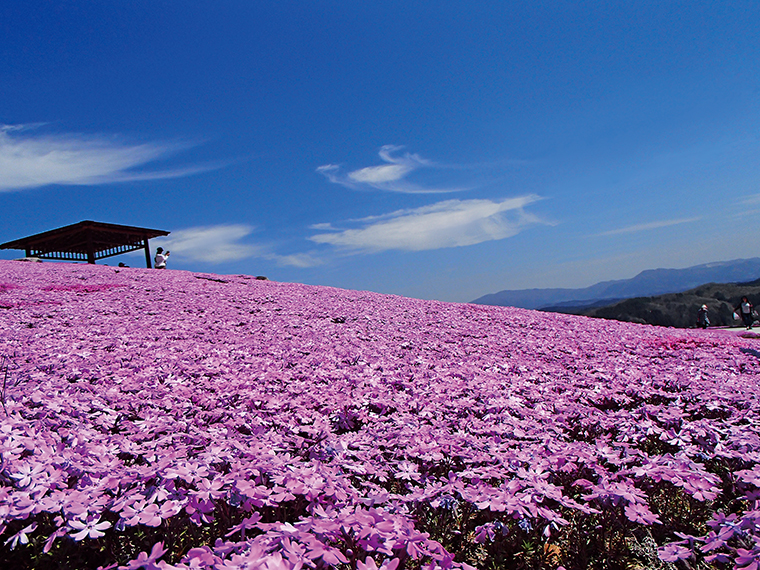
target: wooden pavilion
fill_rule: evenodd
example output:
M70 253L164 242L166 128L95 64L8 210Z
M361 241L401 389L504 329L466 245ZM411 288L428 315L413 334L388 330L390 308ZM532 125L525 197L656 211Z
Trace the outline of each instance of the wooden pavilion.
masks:
M52 260L85 261L93 265L98 260L144 248L147 267L152 267L149 245L149 239L161 236L167 236L170 232L159 230L88 221L83 221L78 223L9 242L0 245L0 249L14 249L25 250L26 256Z

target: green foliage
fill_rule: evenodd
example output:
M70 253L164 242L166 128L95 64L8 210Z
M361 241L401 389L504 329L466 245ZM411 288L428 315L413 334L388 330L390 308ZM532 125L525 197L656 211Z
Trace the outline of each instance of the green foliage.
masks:
M706 284L685 292L648 297L642 297L625 300L608 306L591 308L586 310L575 310L570 308L567 312L589 316L620 321L669 327L692 328L696 326L698 311L703 304L708 307L711 326L730 326L739 324L733 317L734 308L738 305L743 295L747 297L754 306L760 305L760 285L754 282L750 284Z

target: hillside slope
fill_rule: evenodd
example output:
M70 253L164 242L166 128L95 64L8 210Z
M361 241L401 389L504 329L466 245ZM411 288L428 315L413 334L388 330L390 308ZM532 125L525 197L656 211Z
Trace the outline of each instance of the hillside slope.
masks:
M66 264L0 263L0 454L0 568L79 569L116 565L123 569L335 568L364 570L481 568L657 568L690 556L709 568L716 554L745 566L759 537L754 504L760 490L760 356L755 340L722 333L676 330L518 309L424 301L371 293L255 280L249 277Z
M744 295L756 306L760 303L760 283L740 284L724 284L708 283L684 292L664 295L629 299L601 307L549 307L544 310L638 323L683 328L695 328L699 308L703 305L707 306L711 326L732 326L740 323L733 318L733 311Z

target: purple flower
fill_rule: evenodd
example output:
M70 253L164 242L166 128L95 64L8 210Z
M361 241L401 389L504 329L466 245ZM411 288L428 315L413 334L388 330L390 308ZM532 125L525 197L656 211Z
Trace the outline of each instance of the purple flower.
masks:
M645 504L639 503L629 503L625 508L626 517L631 521L635 523L641 523L646 525L650 525L655 523L662 524L657 515L653 514Z
M59 528L50 535L46 541L45 545L43 548L43 553L49 552L53 544L57 539L67 535L67 530L64 528Z
M120 566L118 570L138 570L142 568L145 570L161 570L161 566L158 561L166 552L163 546L163 542L157 542L152 548L150 554L145 552L141 552L136 559L130 562L125 566Z
M348 562L347 558L338 550L325 545L318 541L315 541L311 546L307 556L312 560L315 560L321 558L326 564L335 565L342 563L344 564Z
M200 548L194 548L189 551L183 560L190 570L205 568L217 563L219 560L208 547L204 547Z
M25 463L21 465L20 464L18 472L11 474L11 477L17 480L19 487L23 488L32 485L37 477L39 477L46 470L44 465L37 463L33 464Z
M37 523L34 523L25 527L5 541L6 545L10 544L11 550L15 549L15 547L19 544L25 545L29 543L28 535L35 531L37 527Z
M68 523L74 530L78 530L80 532L73 533L72 536L76 541L80 541L86 538L98 538L105 535L103 531L111 527L111 523L107 521L99 522L99 519L92 518L85 522L79 519L73 519Z
M737 569L746 570L758 570L760 567L760 546L750 551L742 548L737 548L735 562Z
M685 547L676 543L672 543L658 549L658 557L665 562L675 562L679 560L684 560L692 556L692 551Z
M364 562L357 561L357 570L396 570L400 563L400 559L396 558L384 560L379 567L377 565L374 559L368 556Z

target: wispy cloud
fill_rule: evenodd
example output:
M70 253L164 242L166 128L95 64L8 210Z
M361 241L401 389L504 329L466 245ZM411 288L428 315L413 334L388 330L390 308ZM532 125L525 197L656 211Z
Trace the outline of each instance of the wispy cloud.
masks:
M404 147L393 145L384 145L379 152L379 156L386 164L365 167L343 174L340 166L333 164L324 165L317 168L317 172L321 173L330 181L352 189L374 189L386 191L412 194L456 192L469 189L465 187L427 187L404 180L408 175L422 168L438 168L439 166L428 160L422 158L418 155L409 153L397 154Z
M255 227L243 224L228 224L211 226L193 227L172 231L169 236L157 238L151 241L152 245L160 246L170 251L175 259L214 264L239 261L251 258L258 258L273 261L282 266L291 266L301 268L314 267L322 262L316 257L307 253L284 255L275 253L269 245L246 243L242 241L255 231Z
M317 266L323 263L321 259L309 253L300 253L296 254L285 255L273 254L269 254L263 257L274 261L281 266L290 266L298 268L308 268Z
M70 185L95 185L118 182L161 179L181 177L216 168L220 165L196 165L164 170L143 170L139 168L191 146L180 143L157 143L129 144L101 135L65 134L47 135L38 133L39 125L0 125L0 192L35 188L53 184Z
M498 240L513 236L529 226L544 222L534 215L524 211L526 206L540 199L536 194L496 201L482 199L466 200L448 200L420 208L397 211L386 215L356 220L362 227L329 231L333 228L322 223L311 229L327 231L308 238L317 243L327 244L351 250L373 252L388 250L418 251L472 245L487 241Z
M598 236L607 236L633 233L657 229L671 226L699 221L703 218L699 217L694 217L692 218L685 218L659 221L629 226L596 234Z
M740 205L753 205L760 204L760 194L752 194L750 195L745 195L739 202Z
M266 251L260 246L240 242L240 240L248 236L254 231L254 227L240 224L221 225L189 228L173 231L166 237L156 238L153 243L171 251L173 255L191 260L215 264L224 262L240 260L261 255Z

